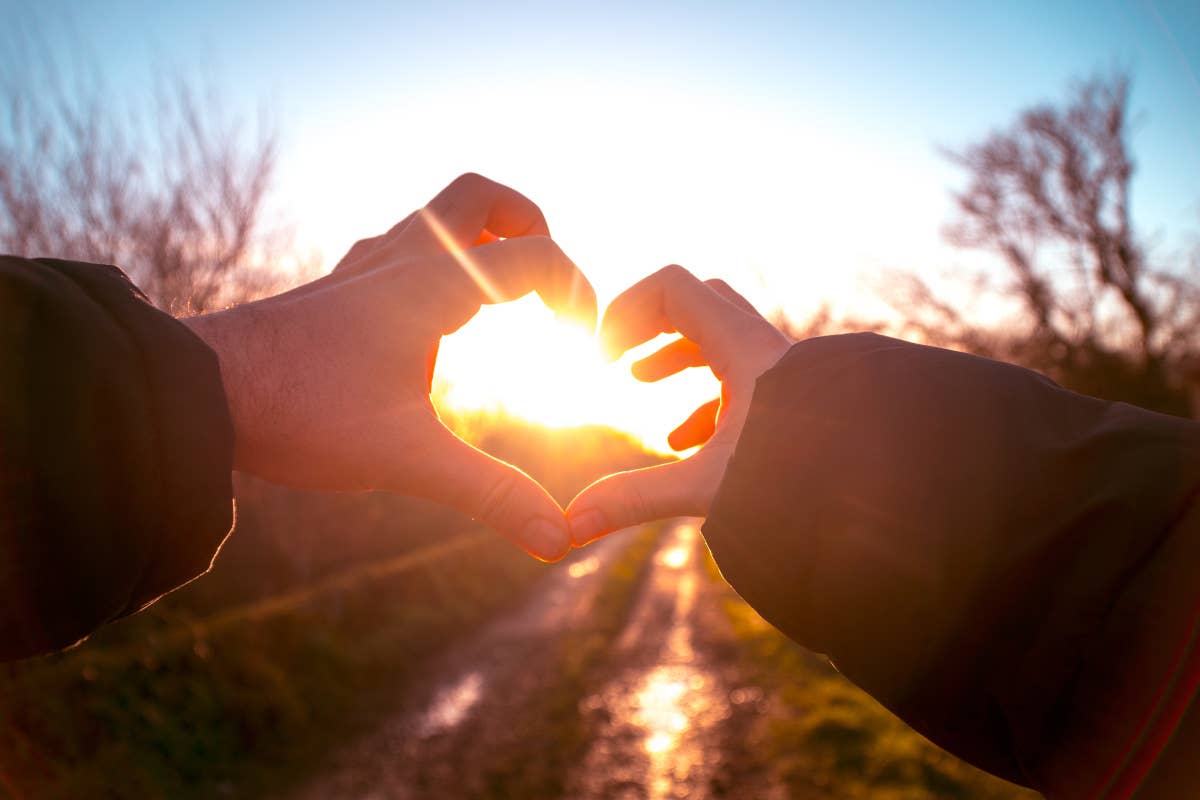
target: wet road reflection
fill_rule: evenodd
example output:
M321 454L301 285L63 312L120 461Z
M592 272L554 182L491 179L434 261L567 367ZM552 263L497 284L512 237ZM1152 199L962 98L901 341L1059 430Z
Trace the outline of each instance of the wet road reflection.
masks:
M668 548L661 553L659 557L659 562L669 567L677 569L683 567L688 561L691 555L690 550L686 545L676 545Z
M582 686L564 668L562 645L565 634L589 631L595 623L600 591L612 577L610 569L631 538L619 535L603 540L552 569L524 603L499 616L426 665L427 681L403 686L402 708L377 730L344 748L327 773L295 795L296 800L407 800L520 797L630 800L707 799L719 797L775 798L780 795L748 785L744 748L737 732L762 713L763 692L749 685L728 652L728 622L707 573L704 545L696 523L684 519L664 527L618 633L607 629L602 660L587 672ZM549 699L568 697L568 704L557 719L542 718ZM584 743L556 739L559 731L587 732ZM536 764L506 755L532 752L545 756Z
M419 735L424 738L445 732L461 724L472 709L480 700L484 683L483 675L478 671L471 671L455 684L439 691L418 727Z
M574 562L567 567L569 576L576 579L581 578L594 572L600 567L601 563L600 559L595 556L590 556L581 560Z
M629 541L615 536L590 547L547 573L525 602L499 616L422 666L423 676L399 687L398 711L360 739L348 743L334 755L326 772L291 796L295 800L447 800L490 796L488 768L498 751L530 738L528 712L538 707L540 695L556 681L554 649L566 632L590 626L597 591L603 586L607 569Z
M579 770L569 797L644 798L650 800L708 797L711 773L720 760L720 723L730 715L729 693L718 675L708 669L692 646L696 624L695 605L701 560L695 554L701 543L697 527L690 522L677 524L664 539L627 627L618 641L613 661L625 667L597 693L584 700L583 710L605 721Z

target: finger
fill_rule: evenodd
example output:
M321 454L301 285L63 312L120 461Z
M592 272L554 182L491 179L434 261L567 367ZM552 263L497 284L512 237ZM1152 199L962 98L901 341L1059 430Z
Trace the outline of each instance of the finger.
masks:
M721 366L733 356L733 335L739 325L744 325L747 313L681 267L672 264L644 279L616 297L606 310L601 327L601 337L610 358L663 332L677 331L703 348L708 363L720 374Z
M632 364L631 371L636 379L646 382L654 382L675 374L687 368L705 366L706 362L699 346L687 338L680 338L669 343L651 355Z
M432 393L433 380L436 369L436 364L440 347L440 341L434 343L426 355L426 386L427 392Z
M743 296L731 287L728 283L723 280L718 278L704 280L705 284L734 304L745 311L761 318L763 317L754 306Z
M609 475L588 486L568 504L566 513L573 544L580 546L612 532L638 524L676 516L705 516L720 479L719 471L714 472L702 457L703 451L695 457L673 463Z
M353 265L358 261L366 257L376 249L385 237L381 236L371 237L357 241L336 265L333 270L334 272L343 271Z
M505 238L525 236L549 236L549 228L539 207L524 195L511 188L474 173L467 173L457 178L427 204L422 213L434 229L435 233L447 249L469 247L475 244L483 232L489 232L494 237Z
M418 212L412 212L384 234L364 239L356 242L341 260L334 267L334 272L350 270L373 253L393 239L404 230L415 217Z
M551 239L542 235L507 239L467 250L450 253L429 262L431 284L439 291L444 315L441 332L449 333L461 326L477 312L481 304L506 302L536 291L546 305L561 317L575 320L594 330L597 312L595 291L580 270Z
M399 490L409 494L416 494L458 509L489 526L534 556L544 561L558 561L570 550L570 534L561 508L542 486L520 470L481 451L439 426L439 431L433 436L419 475L406 474Z
M653 354L633 364L630 370L637 379L648 382L657 381L688 368L706 366L707 362L699 346L687 338L680 338L666 345ZM743 310L761 318L756 309L742 296L721 279L709 279L703 283Z
M708 441L715 432L718 414L721 404L721 400L716 398L700 406L678 427L668 435L668 443L676 452L701 445Z

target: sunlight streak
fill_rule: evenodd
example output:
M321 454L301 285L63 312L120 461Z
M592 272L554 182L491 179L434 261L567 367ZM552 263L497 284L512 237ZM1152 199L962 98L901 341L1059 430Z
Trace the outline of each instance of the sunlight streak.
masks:
M460 246L451 233L429 208L425 207L420 210L418 218L424 220L441 244L488 299L493 304L503 302L505 298L490 280L483 270L476 264L470 254L470 250Z

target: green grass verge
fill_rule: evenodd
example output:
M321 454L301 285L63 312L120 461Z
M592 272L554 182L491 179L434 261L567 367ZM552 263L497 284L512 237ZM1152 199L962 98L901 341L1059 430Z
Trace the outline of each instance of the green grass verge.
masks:
M113 647L101 640L55 656L0 667L0 797L79 798L131 798L256 797L303 778L324 752L387 712L390 690L404 682L407 670L520 596L545 567L493 536L470 552L457 553L427 568L326 593L285 613L228 626L203 637L160 636L161 618L140 614L114 626L143 626L146 632L115 631Z
M762 712L751 729L749 747L771 765L776 777L792 795L881 800L1032 800L1041 796L992 777L962 762L929 742L841 675L828 662L797 645L766 622L724 584L710 558L709 576L725 588L724 608L743 657L748 675L763 689Z

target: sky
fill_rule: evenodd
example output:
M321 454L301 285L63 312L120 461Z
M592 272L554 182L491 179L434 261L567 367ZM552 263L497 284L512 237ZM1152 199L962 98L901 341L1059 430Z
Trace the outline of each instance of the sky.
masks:
M298 246L334 262L357 238L383 231L462 171L477 171L518 188L543 206L556 239L590 277L603 303L637 279L667 263L681 263L703 277L724 277L763 310L800 318L822 304L869 315L881 305L870 287L882 269L916 270L935 278L978 259L945 246L939 231L950 215L949 191L962 177L938 149L968 145L1033 103L1061 98L1072 80L1121 67L1133 72L1134 221L1166 257L1200 228L1200 2L1177 0L977 3L518 3L92 2L0 0L3 17L37 25L54 49L90 51L116 92L137 94L165 69L206 76L249 116L266 107L282 138L276 207L295 227ZM653 444L714 390L710 375L684 375L664 387L634 387L598 370L555 383L544 378L551 355L535 353L539 342L566 340L530 300L513 309L491 310L447 342L439 371L465 406L501 403L550 422L621 421ZM532 353L521 369L509 368L513 347Z

